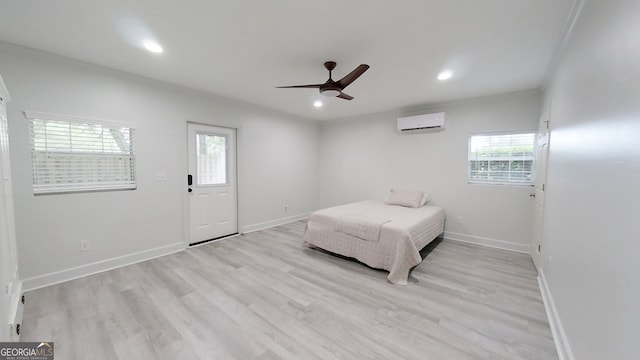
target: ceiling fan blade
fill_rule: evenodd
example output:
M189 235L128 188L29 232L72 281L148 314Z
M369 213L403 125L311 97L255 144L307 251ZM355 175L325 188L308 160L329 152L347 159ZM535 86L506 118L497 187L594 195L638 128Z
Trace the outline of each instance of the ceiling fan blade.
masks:
M354 81L359 77L366 71L369 69L369 65L363 64L361 64L355 69L350 73L338 81L337 84L343 88L343 89L353 82Z
M341 92L337 97L340 98L348 100L351 100L355 98L351 96Z
M325 85L323 84L315 84L311 85L305 85L287 86L279 86L275 88L320 88L321 85Z

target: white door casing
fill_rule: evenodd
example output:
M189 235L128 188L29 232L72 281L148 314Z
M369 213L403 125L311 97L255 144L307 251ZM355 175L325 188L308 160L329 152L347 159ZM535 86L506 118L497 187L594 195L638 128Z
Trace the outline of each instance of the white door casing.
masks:
M535 171L536 177L534 191L531 196L534 196L533 226L532 231L531 257L537 270L540 268L542 234L544 217L545 189L547 163L549 140L549 123L550 117L548 108L543 111L540 119L536 144L536 160Z
M0 341L18 341L19 337L15 331L14 323L19 322L21 317L21 308L19 302L21 288L18 271L17 251L12 183L11 176L8 128L6 112L6 103L9 97L0 76L0 182L0 237L0 280L2 284L0 292L0 327Z
M188 184L189 210L189 243L194 244L238 233L237 218L236 163L236 133L235 129L192 123L188 123L188 174L191 184Z

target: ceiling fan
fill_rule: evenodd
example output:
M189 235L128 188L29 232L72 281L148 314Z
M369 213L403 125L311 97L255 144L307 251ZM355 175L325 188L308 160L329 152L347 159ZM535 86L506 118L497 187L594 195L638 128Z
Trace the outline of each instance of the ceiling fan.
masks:
M324 63L324 67L329 71L329 78L325 83L321 84L287 86L281 86L277 88L319 88L320 93L325 96L336 97L347 100L352 100L353 97L342 92L345 88L359 77L366 71L369 69L369 65L363 64L360 65L350 73L338 81L334 81L331 76L332 71L336 66L336 62L332 61L328 61Z

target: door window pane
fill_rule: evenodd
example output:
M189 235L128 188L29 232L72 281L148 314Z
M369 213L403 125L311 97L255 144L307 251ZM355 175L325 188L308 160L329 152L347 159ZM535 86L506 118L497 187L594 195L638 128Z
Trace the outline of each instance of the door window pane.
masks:
M219 185L227 183L227 137L224 135L208 134L196 134L196 140L197 184L200 185Z

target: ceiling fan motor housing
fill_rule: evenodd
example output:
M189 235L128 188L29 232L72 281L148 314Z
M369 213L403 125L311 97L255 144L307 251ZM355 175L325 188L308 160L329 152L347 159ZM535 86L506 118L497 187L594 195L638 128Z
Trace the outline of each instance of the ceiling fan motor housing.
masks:
M324 86L319 89L321 94L324 96L333 97L335 97L341 94L341 88L335 85L331 84L327 84L327 86Z

